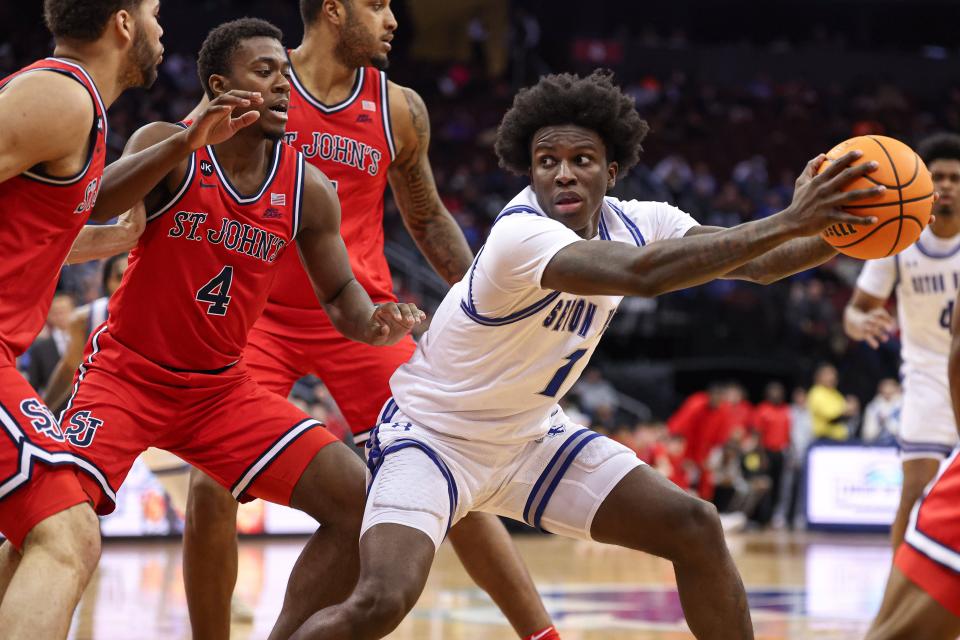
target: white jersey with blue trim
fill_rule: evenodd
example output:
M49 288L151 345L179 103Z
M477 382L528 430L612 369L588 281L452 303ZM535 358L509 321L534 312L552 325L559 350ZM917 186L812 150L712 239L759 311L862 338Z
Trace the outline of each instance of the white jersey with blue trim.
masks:
M857 287L871 296L886 299L896 289L899 327L901 331L902 359L907 367L924 368L936 375L945 377L951 339L950 325L957 292L960 287L960 236L939 239L928 227L921 234L917 242L895 256L866 262L857 281Z
M542 288L540 279L548 263L562 248L584 239L560 222L545 216L529 186L503 209L466 276L449 290L411 359L394 373L390 383L395 403L406 416L432 430L457 437L514 444L543 436L549 429L549 418L561 398L580 376L620 302L622 296L580 296ZM602 206L598 234L590 242L616 241L638 246L681 236L698 223L687 214L665 203L629 201L606 197Z

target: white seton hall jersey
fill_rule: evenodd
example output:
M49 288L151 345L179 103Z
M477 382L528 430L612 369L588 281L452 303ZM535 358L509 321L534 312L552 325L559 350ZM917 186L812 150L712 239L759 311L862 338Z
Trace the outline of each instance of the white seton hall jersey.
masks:
M960 235L949 239L938 238L928 227L921 234L917 242L896 256L866 262L857 282L857 287L866 293L886 300L896 286L899 325L901 329L902 357L906 368L920 368L945 377L950 344L950 324L957 292L960 287Z
M397 370L390 381L394 402L407 417L432 430L457 437L509 444L536 439L549 431L549 418L557 403L580 376L622 298L618 296L580 296L541 288L541 276L556 252L583 239L565 225L544 215L529 186L503 209L466 276L449 290L411 359ZM602 206L598 235L589 242L624 242L638 247L665 239L681 237L697 223L687 214L665 203L624 201L608 197Z

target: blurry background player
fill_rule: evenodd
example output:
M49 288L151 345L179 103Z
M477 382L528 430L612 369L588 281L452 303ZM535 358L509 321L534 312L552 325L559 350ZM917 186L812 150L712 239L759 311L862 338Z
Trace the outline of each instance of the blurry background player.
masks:
M390 379L392 393L368 442L369 490L360 543L361 577L350 598L315 615L293 636L297 640L370 640L388 635L417 602L445 532L469 511L480 510L512 518L567 537L603 542L658 555L672 561L686 621L697 638L753 638L745 590L727 549L715 507L684 492L640 461L632 450L568 419L557 404L582 373L624 295L651 297L718 278L775 279L828 255L818 233L840 219L857 225L869 221L843 212L842 204L879 193L882 187L843 192L846 185L876 168L876 162L849 166L860 154L848 154L817 176L823 155L806 164L789 207L775 215L728 229L699 227L691 216L666 204L604 197L619 177L637 163L648 125L606 72L584 77L567 74L545 76L536 86L521 90L499 126L495 148L503 166L531 182L504 208L468 274L448 292L415 353Z
M867 635L867 640L953 640L960 637L960 450L955 450L909 512L903 541L895 550L894 563L889 576L881 607ZM953 415L960 416L960 314L954 314L948 361L948 384ZM949 200L957 197L955 188L947 191ZM960 179L959 172L952 182L955 186ZM955 303L960 305L960 292Z
M940 463L958 443L957 422L951 407L947 376L951 320L960 279L960 135L940 134L920 142L918 153L930 169L939 199L934 205L935 221L924 230L917 242L897 256L866 262L844 315L844 328L851 338L865 341L874 348L887 339L896 325L884 307L895 288L902 347L904 396L899 435L903 472L903 488L891 535L894 549L902 542L910 511L923 490L936 473Z
M14 361L35 338L46 317L61 266L82 226L91 215L104 170L107 132L106 110L126 88L152 85L162 53L157 0L47 0L44 5L46 23L55 40L54 57L43 59L0 81L0 198L5 212L0 223L0 245L3 258L0 268L0 411L0 530L7 539L0 549L0 631L4 638L65 638L74 608L92 572L100 553L98 523L70 465L75 461L52 414L16 370Z
M285 139L335 183L342 210L341 230L355 275L375 302L396 301L383 245L383 202L388 180L406 227L432 266L450 284L460 280L473 258L464 236L437 193L428 157L430 135L429 116L421 98L413 90L388 82L385 72L396 23L388 2L364 0L300 0L305 36L299 48L289 51L292 87ZM409 337L390 347L374 347L349 340L336 330L317 301L312 286L295 251L280 259L279 274L263 314L251 331L245 357L255 381L286 398L297 379L312 373L323 379L359 443L363 443L389 393L388 381L395 369L412 355L415 345ZM193 478L184 539L184 572L193 633L204 639L229 637L228 606L237 576L236 502L227 491L198 471ZM552 640L551 621L507 532L494 515L476 513L463 520L451 534L452 544L474 581L489 593L521 637L534 635L540 640Z
M289 66L278 29L265 21L247 18L225 23L210 31L198 55L198 69L210 102L189 127L161 122L142 127L129 141L123 158L108 167L97 208L120 212L144 200L148 222L110 305L109 320L91 338L92 349L79 370L75 390L62 417L70 440L88 462L80 481L102 515L113 511L117 493L136 457L150 446L169 451L218 479L238 501L258 497L297 508L323 524L308 543L310 563L300 562L289 578L300 598L287 600L274 634L284 638L314 611L346 596L357 575L356 541L363 500L363 464L318 422L251 379L242 354L251 326L263 309L283 251L299 251L316 293L338 331L371 345L395 343L425 317L415 306L392 302L375 306L353 276L339 230L339 203L330 181L283 140L289 102Z

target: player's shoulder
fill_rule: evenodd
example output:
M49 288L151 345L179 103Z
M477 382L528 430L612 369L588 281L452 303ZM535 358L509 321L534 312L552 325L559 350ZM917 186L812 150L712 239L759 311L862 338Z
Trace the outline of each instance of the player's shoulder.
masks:
M399 145L397 152L399 157L406 150L428 144L430 132L428 109L423 99L416 91L411 88L400 85L388 80L388 99L390 123Z
M38 69L20 75L9 81L0 94L0 114L8 109L12 112L19 111L52 133L61 133L69 129L76 129L84 135L89 132L95 109L89 90L77 79L66 73L54 70Z
M414 89L397 83L388 79L387 82L387 93L392 116L399 111L409 112L411 107L411 101L415 105L417 109L426 112L426 105L422 98Z
M315 165L309 162L304 162L304 183L305 187L312 190L317 189L322 190L336 197L336 189L333 183L323 171ZM297 151L297 157L302 156L301 152Z
M636 199L624 200L611 196L605 196L604 201L615 213L629 216L633 218L641 218L662 215L688 215L680 209L668 203L659 201L638 200Z

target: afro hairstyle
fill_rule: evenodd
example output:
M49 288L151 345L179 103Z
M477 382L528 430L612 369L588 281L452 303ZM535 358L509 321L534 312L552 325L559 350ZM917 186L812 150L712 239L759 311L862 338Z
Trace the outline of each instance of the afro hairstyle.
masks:
M642 149L641 144L649 130L649 125L636 111L634 100L614 84L612 71L599 69L584 77L568 73L543 76L537 84L520 90L502 120L496 133L495 150L501 167L520 175L527 174L531 166L531 144L534 134L545 126L574 125L596 132L605 144L608 162L617 162L621 173L625 173L638 162Z

